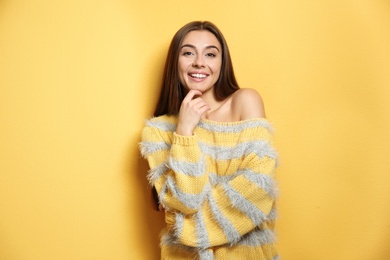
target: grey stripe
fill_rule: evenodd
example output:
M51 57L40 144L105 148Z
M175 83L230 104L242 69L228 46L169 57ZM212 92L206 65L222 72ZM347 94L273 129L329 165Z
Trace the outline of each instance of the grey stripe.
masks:
M188 194L181 191L179 189L176 184L175 180L170 176L167 176L166 184L168 188L176 198L178 198L180 202L188 208L193 209L198 209L202 203L205 199L207 195L210 192L211 188L210 182L206 184L203 190L200 194Z
M176 215L175 219L174 230L173 230L176 237L179 238L181 235L183 230L184 220L184 216L181 212L177 212Z
M161 245L171 245L175 244L175 241L176 239L173 234L169 233L166 233L161 236Z
M252 203L249 201L233 188L230 185L226 184L222 184L222 188L223 187L226 194L230 199L233 206L238 209L242 212L249 217L256 226L260 224L266 217L266 215Z
M164 131L168 131L173 132L176 130L176 126L175 124L163 121L153 120L147 120L146 123L147 126L159 129Z
M142 156L146 158L148 155L161 150L170 150L170 148L171 146L164 142L152 142L142 141L144 142L140 142L139 145Z
M267 220L273 221L276 220L277 216L277 212L276 208L273 208L270 212L267 217Z
M250 121L243 121L239 123L235 124L228 123L216 124L211 124L206 121L200 121L198 125L198 127L214 132L227 133L238 133L248 128L253 128L262 127L266 128L269 132L272 132L272 128L268 121L262 120L252 120Z
M197 177L203 175L205 172L205 167L204 160L199 160L199 162L178 161L171 158L169 160L169 166L174 172L183 174L189 176Z
M218 173L209 173L209 179L211 184L214 185L215 185L231 181L233 179L239 175L237 173L229 175L221 175L223 176L216 174Z
M263 230L255 229L242 237L242 239L237 243L238 245L255 246L259 246L267 244L275 243L276 241L274 233L270 230Z
M207 231L205 225L202 210L201 210L197 212L195 216L197 236L198 242L198 247L201 248L205 248L210 247L210 243Z
M272 197L274 199L277 197L278 193L276 189L276 183L274 179L270 176L266 174L259 173L253 172L254 171L248 169L244 169L244 170L237 171L242 174L250 181L254 183L259 187L266 191L268 195Z
M242 156L247 155L253 152L260 158L266 157L266 156L271 158L276 159L278 155L277 152L271 145L268 141L262 140L257 140L255 141L244 142L232 147L228 147L214 146L206 144L202 142L199 142L199 145L203 153L209 155L212 159L219 160L229 160L237 158L241 158Z
M214 258L213 252L212 249L207 249L203 250L200 250L198 253L199 260L213 260Z
M160 193L158 193L159 201L159 202L163 203L165 199L165 197L168 187L167 188L167 184L166 181L161 189Z
M151 185L155 185L154 184L158 178L162 175L169 169L165 162L161 164L152 169L150 169L148 174L147 177L148 180Z
M223 214L218 207L213 197L209 195L209 200L210 208L214 218L218 223L220 227L223 231L227 238L229 243L235 243L240 239L240 235L239 233L232 224Z

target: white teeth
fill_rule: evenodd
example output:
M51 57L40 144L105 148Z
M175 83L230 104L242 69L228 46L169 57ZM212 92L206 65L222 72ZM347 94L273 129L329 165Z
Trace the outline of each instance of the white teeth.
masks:
M190 74L191 77L200 78L204 78L207 76L203 74Z

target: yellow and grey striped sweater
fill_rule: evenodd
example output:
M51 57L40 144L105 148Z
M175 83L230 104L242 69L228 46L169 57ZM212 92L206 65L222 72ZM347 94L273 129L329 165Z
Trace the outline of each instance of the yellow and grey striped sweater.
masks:
M277 153L273 146L271 128L267 120L259 118L235 122L218 122L202 119L195 129L193 136L181 136L175 133L177 117L164 115L147 121L142 133L141 153L148 161L150 168L148 179L157 191L161 203L164 207L167 226L161 237L161 259L254 259L259 260L278 259L274 236L275 206L276 189L274 179L277 157Z

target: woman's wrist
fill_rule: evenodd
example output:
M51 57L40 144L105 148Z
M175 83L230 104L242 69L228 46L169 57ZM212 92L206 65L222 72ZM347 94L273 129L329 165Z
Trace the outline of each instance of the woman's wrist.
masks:
M178 125L176 129L176 133L179 135L184 136L192 136L193 134L193 129L187 128L189 127L185 128L184 128L179 125Z

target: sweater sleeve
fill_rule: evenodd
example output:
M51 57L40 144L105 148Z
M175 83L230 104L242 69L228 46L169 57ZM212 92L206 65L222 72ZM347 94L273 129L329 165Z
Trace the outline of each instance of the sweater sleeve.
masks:
M254 129L253 133L254 138L243 145L247 147L243 153L242 161L238 170L230 181L223 182L213 186L208 194L207 199L196 213L192 215L187 215L183 212L174 212L166 211L166 217L167 223L171 225L178 242L188 246L204 248L237 242L244 235L253 230L256 226L261 225L263 221L266 221L272 210L276 196L275 185L273 177L276 164L277 155L276 151L273 147L271 134L263 128Z
M198 144L196 136L181 136L174 133L173 134L147 125L144 129L142 134L141 151L142 155L147 159L150 167L150 171L148 176L150 183L154 186L159 195L159 199L166 210L177 212L187 215L197 212L205 199L210 187L208 177L205 171L205 163Z

